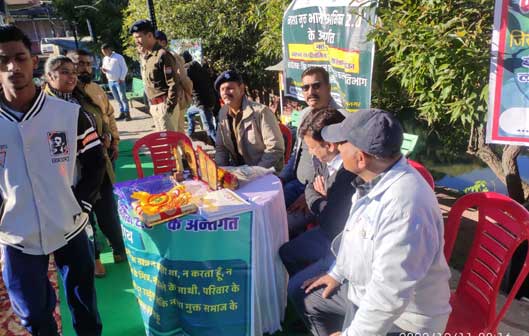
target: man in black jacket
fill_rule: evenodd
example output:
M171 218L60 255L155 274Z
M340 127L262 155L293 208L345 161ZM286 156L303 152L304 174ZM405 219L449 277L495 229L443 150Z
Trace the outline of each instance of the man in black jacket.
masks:
M215 95L213 91L213 85L211 82L208 72L202 67L200 63L194 60L189 52L185 51L182 55L185 61L185 69L187 70L187 74L193 83L192 98L192 106L189 107L187 111L188 127L187 133L190 137L194 132L195 125L194 118L197 114L201 117L203 126L207 133L209 138L214 142L216 137L215 124L213 120L213 108L215 104Z
M349 213L352 196L355 190L351 184L356 175L343 168L342 160L337 148L337 144L325 142L321 136L321 130L328 125L340 123L345 118L342 113L334 109L314 110L303 122L300 127L299 133L313 158L315 173L314 182L307 185L305 192L305 197L310 210L315 216L317 227L303 233L281 247L279 251L280 256L290 276L288 287L288 295L295 305L303 304L304 291L301 287L304 281L321 274L328 270L334 261L334 256L330 250L330 244L337 234L342 231Z

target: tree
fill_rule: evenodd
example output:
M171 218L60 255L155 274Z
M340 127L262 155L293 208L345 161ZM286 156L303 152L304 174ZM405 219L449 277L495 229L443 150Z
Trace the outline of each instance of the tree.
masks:
M493 22L494 0L386 0L380 2L378 10L379 18L371 35L378 47L378 64L383 68L378 73L374 96L374 105L385 107L391 106L401 108L408 104L416 108L419 117L424 119L433 126L449 126L455 130L464 130L469 136L467 152L484 161L507 187L510 197L523 204L529 193L529 185L521 180L516 159L523 149L518 146L502 146L485 144L485 127L487 112L490 51ZM448 133L446 137L453 136Z
M236 0L232 1L218 0L196 0L184 2L173 0L156 0L155 9L158 28L166 33L169 38L198 38L202 40L203 53L215 71L219 72L231 68L241 72L245 80L251 88L263 91L276 86L270 74L264 71L265 67L278 62L281 58L281 20L283 11L289 1L283 0ZM135 20L148 17L145 0L131 0L124 13L124 19L122 29L122 38L127 47L127 55L136 57L135 50L131 39L128 35L128 29Z
M121 42L116 37L121 32L122 12L128 1L124 0L102 1L96 1L92 3L86 0L52 0L52 4L56 9L59 15L71 23L76 25L82 35L88 35L88 29L86 25L86 19L90 20L96 38L99 43L109 43L116 50L121 51Z

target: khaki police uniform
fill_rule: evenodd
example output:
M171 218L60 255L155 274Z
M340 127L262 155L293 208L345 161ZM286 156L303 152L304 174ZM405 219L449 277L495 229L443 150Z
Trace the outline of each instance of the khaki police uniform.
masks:
M145 86L145 91L150 103L150 112L154 120L155 126L158 131L173 131L184 132L184 120L183 111L178 108L178 99L182 87L179 76L177 72L178 68L174 57L166 50L156 43L154 48L143 56L142 69L142 76Z

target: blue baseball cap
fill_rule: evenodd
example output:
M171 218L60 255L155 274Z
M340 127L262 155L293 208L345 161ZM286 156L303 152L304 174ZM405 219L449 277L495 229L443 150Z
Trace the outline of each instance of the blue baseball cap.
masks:
M135 32L150 32L154 33L154 29L152 24L151 21L145 19L141 19L133 23L129 29L129 34L131 34L131 35Z
M403 140L403 130L399 121L390 113L386 111L378 109L364 109L350 114L345 120L338 124L330 125L323 128L322 133L322 137L325 141L333 143L347 141L364 152L379 158L388 158L393 157L399 153Z
M232 82L243 83L242 77L234 70L227 70L229 71L225 71L219 75L215 81L214 86L215 90L218 92L220 88L221 85L226 82Z

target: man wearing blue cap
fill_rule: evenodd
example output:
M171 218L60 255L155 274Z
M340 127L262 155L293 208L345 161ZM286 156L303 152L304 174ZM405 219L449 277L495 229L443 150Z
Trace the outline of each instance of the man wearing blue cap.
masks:
M177 72L178 68L174 57L156 41L154 29L150 21L146 20L138 20L130 27L129 32L134 38L138 50L141 51L143 59L141 63L142 76L145 86L145 91L150 104L150 112L153 118L157 131L174 131L183 132L184 128L182 111L178 109L178 101L182 88L181 82Z
M248 100L245 94L245 86L240 75L236 71L230 70L222 73L215 81L214 86L219 93L225 104L219 112L219 123L217 131L215 161L220 166L237 166L246 164L250 166L260 166L266 168L274 167L277 172L281 171L284 161L285 144L277 120L269 108L261 104Z
M339 143L339 149L345 169L359 175L353 183L357 192L353 195L351 210L340 239L335 239L331 245L333 252L337 252L336 261L327 274L305 284L307 296L303 307L305 321L315 335L349 336L437 334L443 334L451 310L449 302L450 292L448 283L450 272L443 253L444 241L443 221L435 195L427 183L400 153L403 136L403 131L398 121L389 113L381 110L371 109L357 111L345 119L342 123L328 126L323 129L322 136L325 141Z

